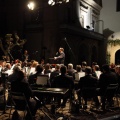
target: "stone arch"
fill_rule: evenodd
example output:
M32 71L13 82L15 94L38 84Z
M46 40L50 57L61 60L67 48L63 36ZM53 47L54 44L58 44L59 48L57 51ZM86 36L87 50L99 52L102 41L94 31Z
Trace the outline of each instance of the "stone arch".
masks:
M107 52L107 56L108 62L109 64L113 63L116 64L117 60L116 62L117 58L116 60L115 57L117 54L116 53L120 48L120 46L118 45L113 46L115 45L110 46L112 45L108 45Z
M108 37L107 46L107 56L106 57L107 63L111 64L112 63L116 64L120 63L119 61L120 49L120 32L117 32L112 34Z
M115 64L120 64L120 49L116 51L115 54Z

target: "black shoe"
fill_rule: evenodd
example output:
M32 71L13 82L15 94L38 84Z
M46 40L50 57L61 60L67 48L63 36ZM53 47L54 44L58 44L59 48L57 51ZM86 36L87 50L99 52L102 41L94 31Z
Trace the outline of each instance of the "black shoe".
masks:
M22 119L18 112L17 111L16 109L13 113L12 118L12 120L22 120Z

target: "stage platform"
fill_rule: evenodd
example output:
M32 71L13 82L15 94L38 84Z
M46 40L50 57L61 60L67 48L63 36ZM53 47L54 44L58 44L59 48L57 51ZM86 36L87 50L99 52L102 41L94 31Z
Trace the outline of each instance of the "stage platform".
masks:
M83 109L79 109L79 113L71 113L71 108L69 106L69 100L66 105L66 107L62 108L60 108L56 109L55 114L54 113L55 119L52 115L54 114L48 113L48 117L49 116L52 118L50 119L49 117L48 118L46 114L41 111L41 109L39 110L38 110L36 114L36 118L35 120L120 120L120 109L119 107L115 107L110 109L108 109L104 111L97 109L94 108L90 110L89 108L85 110ZM10 109L8 107L5 112L4 114L2 109L1 111L0 109L0 120L8 120L9 112ZM51 105L49 104L48 104L46 106L50 112ZM23 116L23 112L19 111L19 113L21 117ZM42 108L43 111L45 109L43 108ZM13 109L12 112L14 111Z

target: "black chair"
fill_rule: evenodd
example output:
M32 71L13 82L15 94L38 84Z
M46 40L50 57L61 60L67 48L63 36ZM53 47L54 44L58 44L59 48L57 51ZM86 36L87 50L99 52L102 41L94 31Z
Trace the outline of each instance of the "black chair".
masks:
M87 109L88 105L87 102L90 101L91 101L90 108L91 108L92 103L95 102L97 103L98 101L97 96L96 87L84 87L80 92L80 96L82 97L85 102L84 106L82 102L83 108Z
M114 107L114 102L113 97L116 97L118 88L118 84L109 84L106 89L103 95L102 97L101 95L102 101L102 109L105 110L107 106L110 107Z
M87 114L91 115L96 119L97 119L97 115L94 111L93 113L93 107L94 103L93 105L94 101L96 106L94 106L96 110L95 111L97 110L97 106L99 106L99 103L97 94L96 87L85 87L83 88L79 91L78 90L78 95L79 103L80 113L84 115L89 115ZM88 103L89 101L89 105Z
M30 110L28 103L24 94L25 93L14 92L10 92L11 100L12 102L9 115L9 119L10 119L11 111L14 105L14 109L19 111L23 111L24 113L24 118L23 116L24 120L26 115L26 110L29 114L31 119L33 119L33 117Z
M117 106L120 107L120 86L119 86L117 91L116 98Z

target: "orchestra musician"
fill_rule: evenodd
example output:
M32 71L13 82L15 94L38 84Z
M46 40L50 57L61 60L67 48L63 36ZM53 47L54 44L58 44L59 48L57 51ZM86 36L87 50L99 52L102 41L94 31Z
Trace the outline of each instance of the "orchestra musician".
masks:
M23 56L22 57L23 61L27 63L30 59L29 56L28 52L29 51L25 50Z

